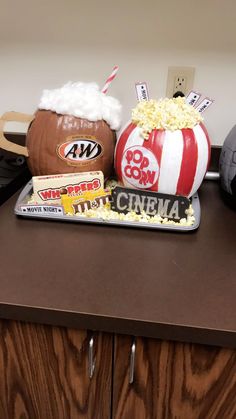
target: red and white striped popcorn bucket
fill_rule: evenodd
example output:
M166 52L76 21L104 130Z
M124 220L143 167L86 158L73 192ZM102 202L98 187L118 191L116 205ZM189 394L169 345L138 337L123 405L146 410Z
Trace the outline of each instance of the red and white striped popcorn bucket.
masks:
M168 194L179 195L190 197L197 191L201 184L206 173L210 158L210 140L206 128L201 122L192 128L179 129L175 131L160 129L154 129L149 135L147 139L144 139L141 128L132 122L128 124L119 137L116 147L115 154L115 168L117 176L124 186L140 189L144 189Z

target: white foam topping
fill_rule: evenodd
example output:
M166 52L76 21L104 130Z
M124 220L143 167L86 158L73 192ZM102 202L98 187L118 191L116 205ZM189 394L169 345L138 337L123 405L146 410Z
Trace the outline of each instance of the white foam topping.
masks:
M87 119L91 121L105 120L110 125L111 129L117 130L120 128L121 120L121 103L116 99L103 93L99 90L99 86L95 83L85 83L79 82L75 83L69 82L60 88L52 90L44 90L38 107L39 109L50 110L60 114L72 115L76 117Z

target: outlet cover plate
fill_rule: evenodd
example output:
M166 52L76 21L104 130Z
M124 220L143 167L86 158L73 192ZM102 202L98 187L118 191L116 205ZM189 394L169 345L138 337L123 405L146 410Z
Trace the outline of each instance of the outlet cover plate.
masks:
M187 95L193 88L194 81L195 69L194 67L168 67L168 75L167 80L166 95L167 97L172 98L174 94L178 91L180 91L185 95Z

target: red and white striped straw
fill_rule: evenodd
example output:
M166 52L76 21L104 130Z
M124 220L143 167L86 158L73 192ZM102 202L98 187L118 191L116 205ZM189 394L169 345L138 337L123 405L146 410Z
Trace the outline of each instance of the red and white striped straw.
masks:
M108 88L116 76L117 72L119 67L117 66L115 66L112 71L112 72L109 77L108 77L102 90L102 93L106 94L105 93L107 92Z

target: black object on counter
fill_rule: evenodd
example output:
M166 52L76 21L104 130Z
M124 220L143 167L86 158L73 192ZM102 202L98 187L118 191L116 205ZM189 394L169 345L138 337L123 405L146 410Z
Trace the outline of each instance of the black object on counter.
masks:
M220 158L219 164L220 180L221 178L222 197L227 204L236 209L236 124L231 130L227 136L224 142L221 153Z
M8 199L12 195L22 186L30 180L31 175L27 167L26 161L24 156L17 156L14 154L5 152L2 150L0 150L0 205Z

